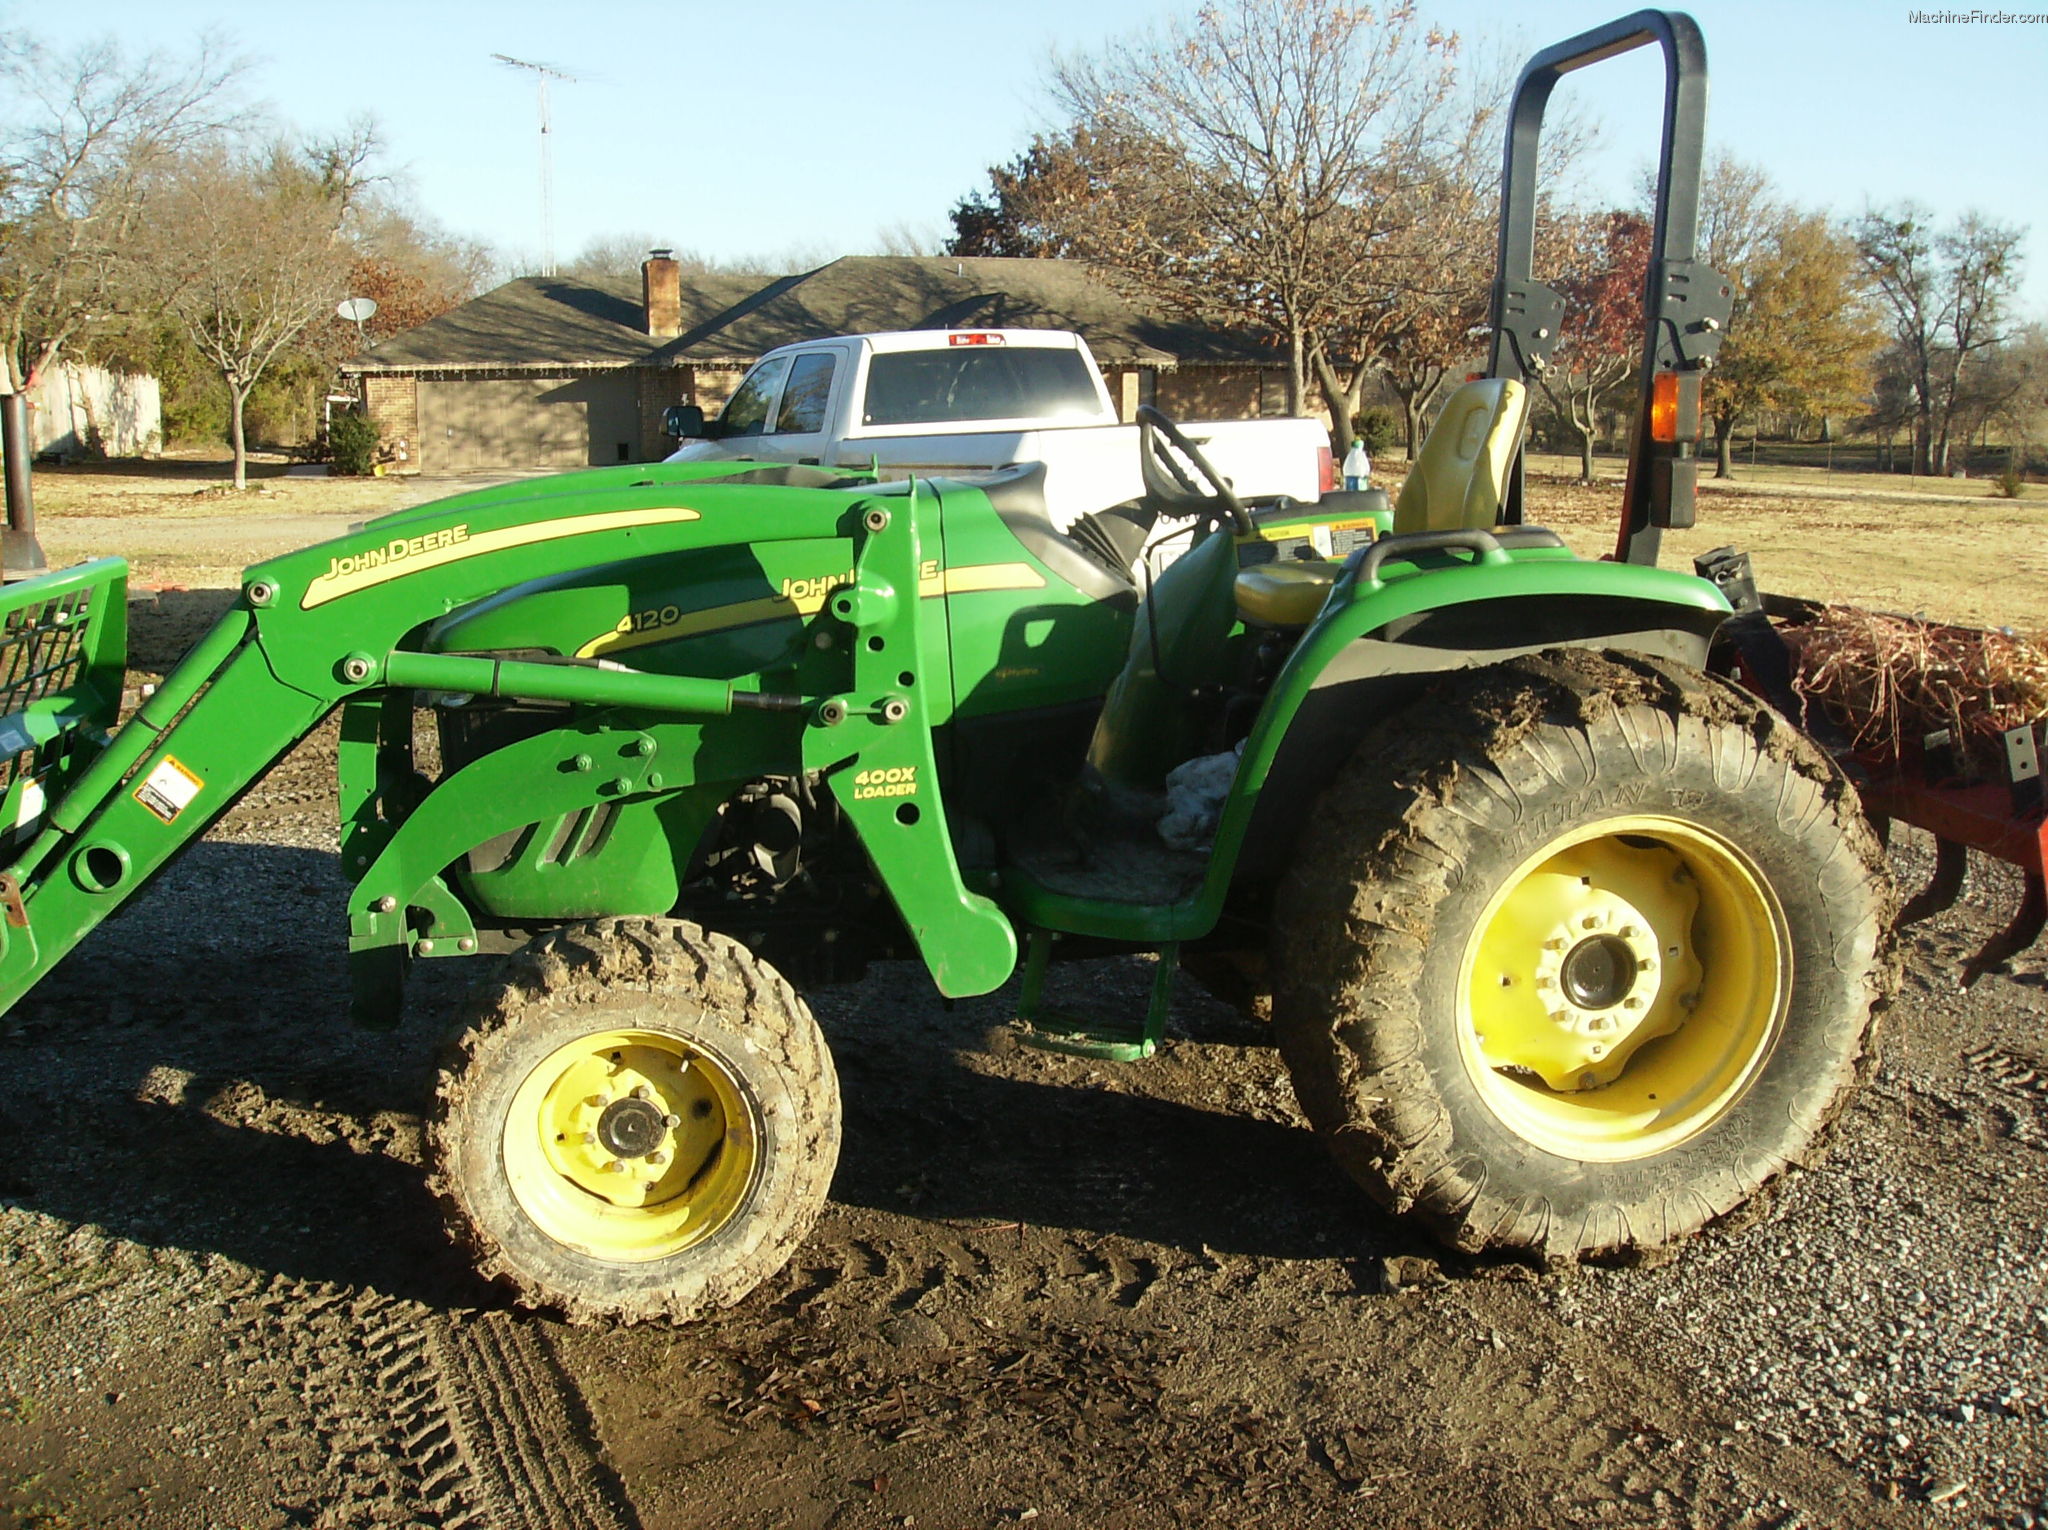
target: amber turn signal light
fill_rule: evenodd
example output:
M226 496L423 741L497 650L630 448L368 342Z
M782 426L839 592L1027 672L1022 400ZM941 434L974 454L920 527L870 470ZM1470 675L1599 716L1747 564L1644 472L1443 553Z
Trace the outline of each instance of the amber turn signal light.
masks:
M1677 372L1661 371L1654 375L1651 396L1650 419L1650 432L1652 441L1669 444L1677 441L1677 427L1679 378Z

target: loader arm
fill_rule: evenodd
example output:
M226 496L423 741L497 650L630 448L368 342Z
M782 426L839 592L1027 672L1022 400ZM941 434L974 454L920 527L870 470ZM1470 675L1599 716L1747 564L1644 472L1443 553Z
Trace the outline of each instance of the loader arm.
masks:
M117 615L126 571L115 559L97 575L116 637L79 689L96 707L57 701L19 719L46 732L74 713L72 749L90 762L48 772L56 791L41 828L0 875L0 1009L7 1007L224 813L271 765L339 705L346 708L345 735L374 737L393 697L412 690L574 703L569 723L454 770L417 801L372 788L347 825L344 849L357 1017L378 1024L395 1020L404 969L415 956L466 954L477 947L471 915L438 875L462 851L547 811L686 792L768 770L827 769L928 960L953 992L983 992L1008 976L1016 948L1007 920L961 885L930 764L912 801L856 799L850 783L867 757L900 772L948 701L920 678L945 674L943 613L921 613L917 592L919 517L937 515L936 497L716 483L716 464L614 469L460 497L367 524L349 536L247 569L239 601L111 738L84 725L111 715L104 694L120 663ZM847 545L853 571L820 630L770 676L661 674L599 659L427 653L421 643L432 622L504 590L545 576L739 543L754 547L778 541ZM52 601L35 580L10 592L5 610L44 610Z

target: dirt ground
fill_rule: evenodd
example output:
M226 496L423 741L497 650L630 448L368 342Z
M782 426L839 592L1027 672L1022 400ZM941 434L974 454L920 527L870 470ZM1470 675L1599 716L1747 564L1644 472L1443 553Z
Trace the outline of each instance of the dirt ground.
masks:
M945 1006L917 969L893 964L813 999L843 1080L847 1136L829 1210L791 1267L732 1312L686 1328L578 1329L506 1310L450 1253L420 1181L420 1125L434 1054L473 964L428 963L397 1033L349 1030L328 728L307 741L190 853L0 1024L0 1526L68 1527L790 1527L1413 1526L1790 1527L2048 1524L2048 1053L2043 950L1959 993L1955 970L2012 908L2013 879L1980 873L1958 909L1910 932L1882 1069L1843 1121L1832 1156L1661 1268L1557 1274L1439 1260L1420 1232L1371 1208L1309 1136L1264 1030L1183 982L1160 1057L1114 1066L1017 1049L1005 1029L1014 992ZM1768 585L1971 620L2048 627L2034 508L1714 495L1676 552L1733 541L1755 548ZM174 504L91 519L46 509L46 549L131 545L194 577L270 547L272 509L191 533ZM222 598L195 587L136 603L136 668L161 672ZM1125 959L1064 970L1096 1002L1141 1009L1150 967ZM1591 496L1549 483L1542 519L1597 545ZM1906 834L1894 852L1904 880L1925 878L1926 844ZM396 506L388 501L307 510L330 525Z

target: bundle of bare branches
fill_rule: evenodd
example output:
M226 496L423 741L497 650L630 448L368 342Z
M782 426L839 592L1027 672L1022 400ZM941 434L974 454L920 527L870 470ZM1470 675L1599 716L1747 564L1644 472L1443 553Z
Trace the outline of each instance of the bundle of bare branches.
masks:
M1808 704L1818 704L1861 748L1897 758L1916 749L1928 734L1947 729L1958 753L1977 774L1996 775L2003 763L2001 735L2006 729L2048 721L2048 643L2004 629L1979 630L1831 604L1813 622L1784 630L1795 657L1795 687Z

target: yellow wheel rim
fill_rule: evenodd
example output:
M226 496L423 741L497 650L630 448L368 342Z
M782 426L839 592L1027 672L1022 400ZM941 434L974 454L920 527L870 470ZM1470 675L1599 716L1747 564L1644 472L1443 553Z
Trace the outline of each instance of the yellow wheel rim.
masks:
M1509 1129L1543 1151L1582 1161L1623 1161L1666 1152L1720 1120L1753 1083L1781 1033L1790 987L1790 944L1784 912L1748 857L1717 835L1679 820L1648 816L1608 819L1561 835L1516 868L1488 904L1464 953L1459 985L1459 1040L1465 1064L1490 1109Z
M760 1123L728 1064L714 1053L658 1032L620 1030L593 1033L557 1049L527 1076L516 1093L504 1128L503 1157L512 1193L534 1224L554 1241L602 1260L636 1263L664 1258L713 1234L733 1217L755 1185L761 1156Z

